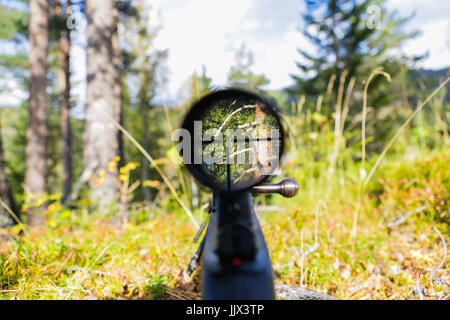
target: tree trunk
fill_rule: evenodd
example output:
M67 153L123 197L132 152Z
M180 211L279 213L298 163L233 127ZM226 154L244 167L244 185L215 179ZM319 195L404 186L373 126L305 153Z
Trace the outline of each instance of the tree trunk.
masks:
M86 14L88 23L87 30L87 81L84 165L85 169L96 163L95 176L99 179L91 179L90 184L92 188L92 200L99 200L99 205L103 206L112 202L118 194L117 177L117 170L111 172L107 170L109 162L114 159L117 154L118 144L117 139L118 131L109 117L115 118L116 95L114 90L115 86L116 70L114 66L114 53L112 41L114 31L113 0L86 0Z
M27 130L26 162L25 185L25 189L33 198L46 192L46 175L47 171L46 160L46 149L48 129L47 120L47 94L46 92L47 80L48 32L48 1L44 0L29 0L29 7L30 16L29 21L29 39L31 47L29 58L29 68L30 72L29 81L29 122ZM38 215L38 209L31 211L28 222L31 225L41 224L42 222Z
M115 119L119 124L123 125L122 95L121 77L120 62L121 59L120 54L120 49L118 35L119 11L116 4L113 8L114 28L113 30L112 41L113 52L114 56L113 61L115 72L114 83L115 107ZM123 135L121 131L118 131L118 137L117 135L118 145L118 149L117 153L120 159L118 164L119 168L125 165L124 153L124 146Z
M71 44L70 39L70 31L69 27L59 31L58 48L59 72L59 88L62 96L61 107L61 129L62 133L63 155L63 203L69 194L71 189L72 177L71 139L70 108L70 48ZM61 19L64 16L60 2L56 1L56 13ZM68 0L65 5L66 18L68 15L67 9L71 6L71 0Z
M5 171L6 165L3 152L2 140L0 134L0 197L3 201L13 212L13 213L18 214L16 205L10 185ZM0 205L0 228L4 228L16 224L15 220L8 211L7 209Z

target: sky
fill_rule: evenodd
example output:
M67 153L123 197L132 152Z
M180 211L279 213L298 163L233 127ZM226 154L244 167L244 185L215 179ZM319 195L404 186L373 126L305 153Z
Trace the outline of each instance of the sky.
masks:
M235 59L236 51L245 43L247 49L253 51L254 59L253 71L257 73L264 73L271 81L269 88L278 89L290 83L289 72L296 71L295 61L299 59L296 48L302 44L302 36L297 29L297 24L302 6L301 1L295 0L272 1L268 0L232 0L222 1L200 0L190 1L166 0L152 1L155 13L159 11L159 17L162 28L154 44L160 48L170 48L167 63L170 72L169 93L176 96L183 93L182 87L194 70L200 73L204 64L207 75L213 78L213 82L217 85L225 85L229 70Z
M151 6L149 24L153 26L160 25L161 29L155 41L155 46L160 49L169 49L165 68L169 71L168 80L164 88L160 88L157 100L170 103L183 101L187 96L188 86L187 81L194 71L200 74L204 65L207 75L212 78L214 86L225 86L230 66L234 63L236 51L245 43L247 49L253 51L254 61L252 71L257 74L264 74L271 80L265 89L275 90L283 88L292 84L291 74L299 72L295 63L301 59L297 51L298 48L309 50L308 41L301 33L302 26L300 15L305 9L302 0L145 0L147 5ZM450 66L450 0L387 0L388 9L398 11L399 16L408 16L415 12L415 16L407 23L406 30L418 30L421 34L405 43L402 49L407 54L423 54L428 52L428 57L418 65L424 68L438 69ZM86 61L84 48L86 44L85 31L85 24L81 23L75 40L78 45L74 45L71 52L73 89L72 94L79 102L73 112L78 113L82 112L85 91L86 87L85 78ZM4 93L0 94L1 105L16 104L27 97L26 93L20 93L19 85L9 82L10 92L15 91L15 95Z
M222 1L200 0L148 0L153 6L154 18L163 25L155 44L160 48L170 48L167 64L170 71L168 89L168 96L177 97L186 85L186 80L194 70L201 73L202 65L206 66L207 73L216 85L225 85L228 72L234 61L235 53L243 43L253 52L255 64L252 69L255 73L263 73L271 80L266 89L280 89L293 83L290 74L299 72L295 63L301 58L297 51L298 47L308 50L308 42L300 31L302 27L300 15L305 9L303 0L232 0ZM397 10L400 16L409 16L415 12L415 16L406 26L406 30L417 30L422 33L417 38L407 41L402 49L409 54L422 54L428 51L428 56L419 66L429 69L439 69L450 65L450 0L388 0L387 7L391 10Z

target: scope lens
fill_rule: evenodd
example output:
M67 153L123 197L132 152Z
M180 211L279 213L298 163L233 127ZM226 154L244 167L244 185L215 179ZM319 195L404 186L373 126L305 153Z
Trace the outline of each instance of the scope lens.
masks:
M185 163L189 170L203 183L218 191L234 191L246 189L262 181L278 167L281 153L283 136L281 124L272 104L266 100L250 92L234 89L215 92L205 97L195 104L188 114L183 125L191 134L190 158L183 153Z

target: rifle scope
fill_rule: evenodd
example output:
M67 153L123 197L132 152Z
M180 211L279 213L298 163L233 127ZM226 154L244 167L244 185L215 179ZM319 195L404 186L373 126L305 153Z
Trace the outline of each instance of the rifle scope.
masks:
M226 89L213 92L205 96L195 103L185 117L182 127L190 138L183 137L184 146L180 150L185 165L197 180L216 191L223 193L233 193L249 189L265 181L279 165L284 146L283 142L284 132L277 111L276 105L269 100L261 96L243 89ZM260 192L265 192L261 188Z

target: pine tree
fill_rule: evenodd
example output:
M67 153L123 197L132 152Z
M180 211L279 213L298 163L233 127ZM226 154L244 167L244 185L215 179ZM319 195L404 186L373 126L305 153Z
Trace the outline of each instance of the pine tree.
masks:
M63 158L63 168L62 187L63 199L67 198L71 189L72 179L72 149L71 144L72 138L70 118L70 90L71 86L70 81L70 52L71 42L70 38L71 30L67 26L64 19L70 15L69 9L71 5L71 0L64 1L63 5L57 0L56 3L56 15L62 23L58 25L58 56L59 70L58 74L59 86L59 92L62 97L61 102L61 129L63 150L62 154Z
M401 65L408 61L407 57L401 56L396 58L388 55L388 50L396 48L406 39L413 37L415 33L404 34L400 29L409 18L398 18L395 13L390 13L386 11L383 0L367 0L363 1L345 0L328 0L314 1L306 0L306 13L302 15L304 24L303 33L312 45L313 50L297 49L305 61L297 63L298 68L302 71L302 75L293 75L296 84L286 90L292 94L304 94L308 96L316 96L325 93L330 79L334 74L337 80L346 71L348 80L353 77L360 81L366 80L373 69L381 67L393 76L400 71ZM376 88L386 84L379 76L371 84L371 101L372 105L386 105L394 98L385 92L381 94ZM335 84L332 90L336 93L339 86Z

